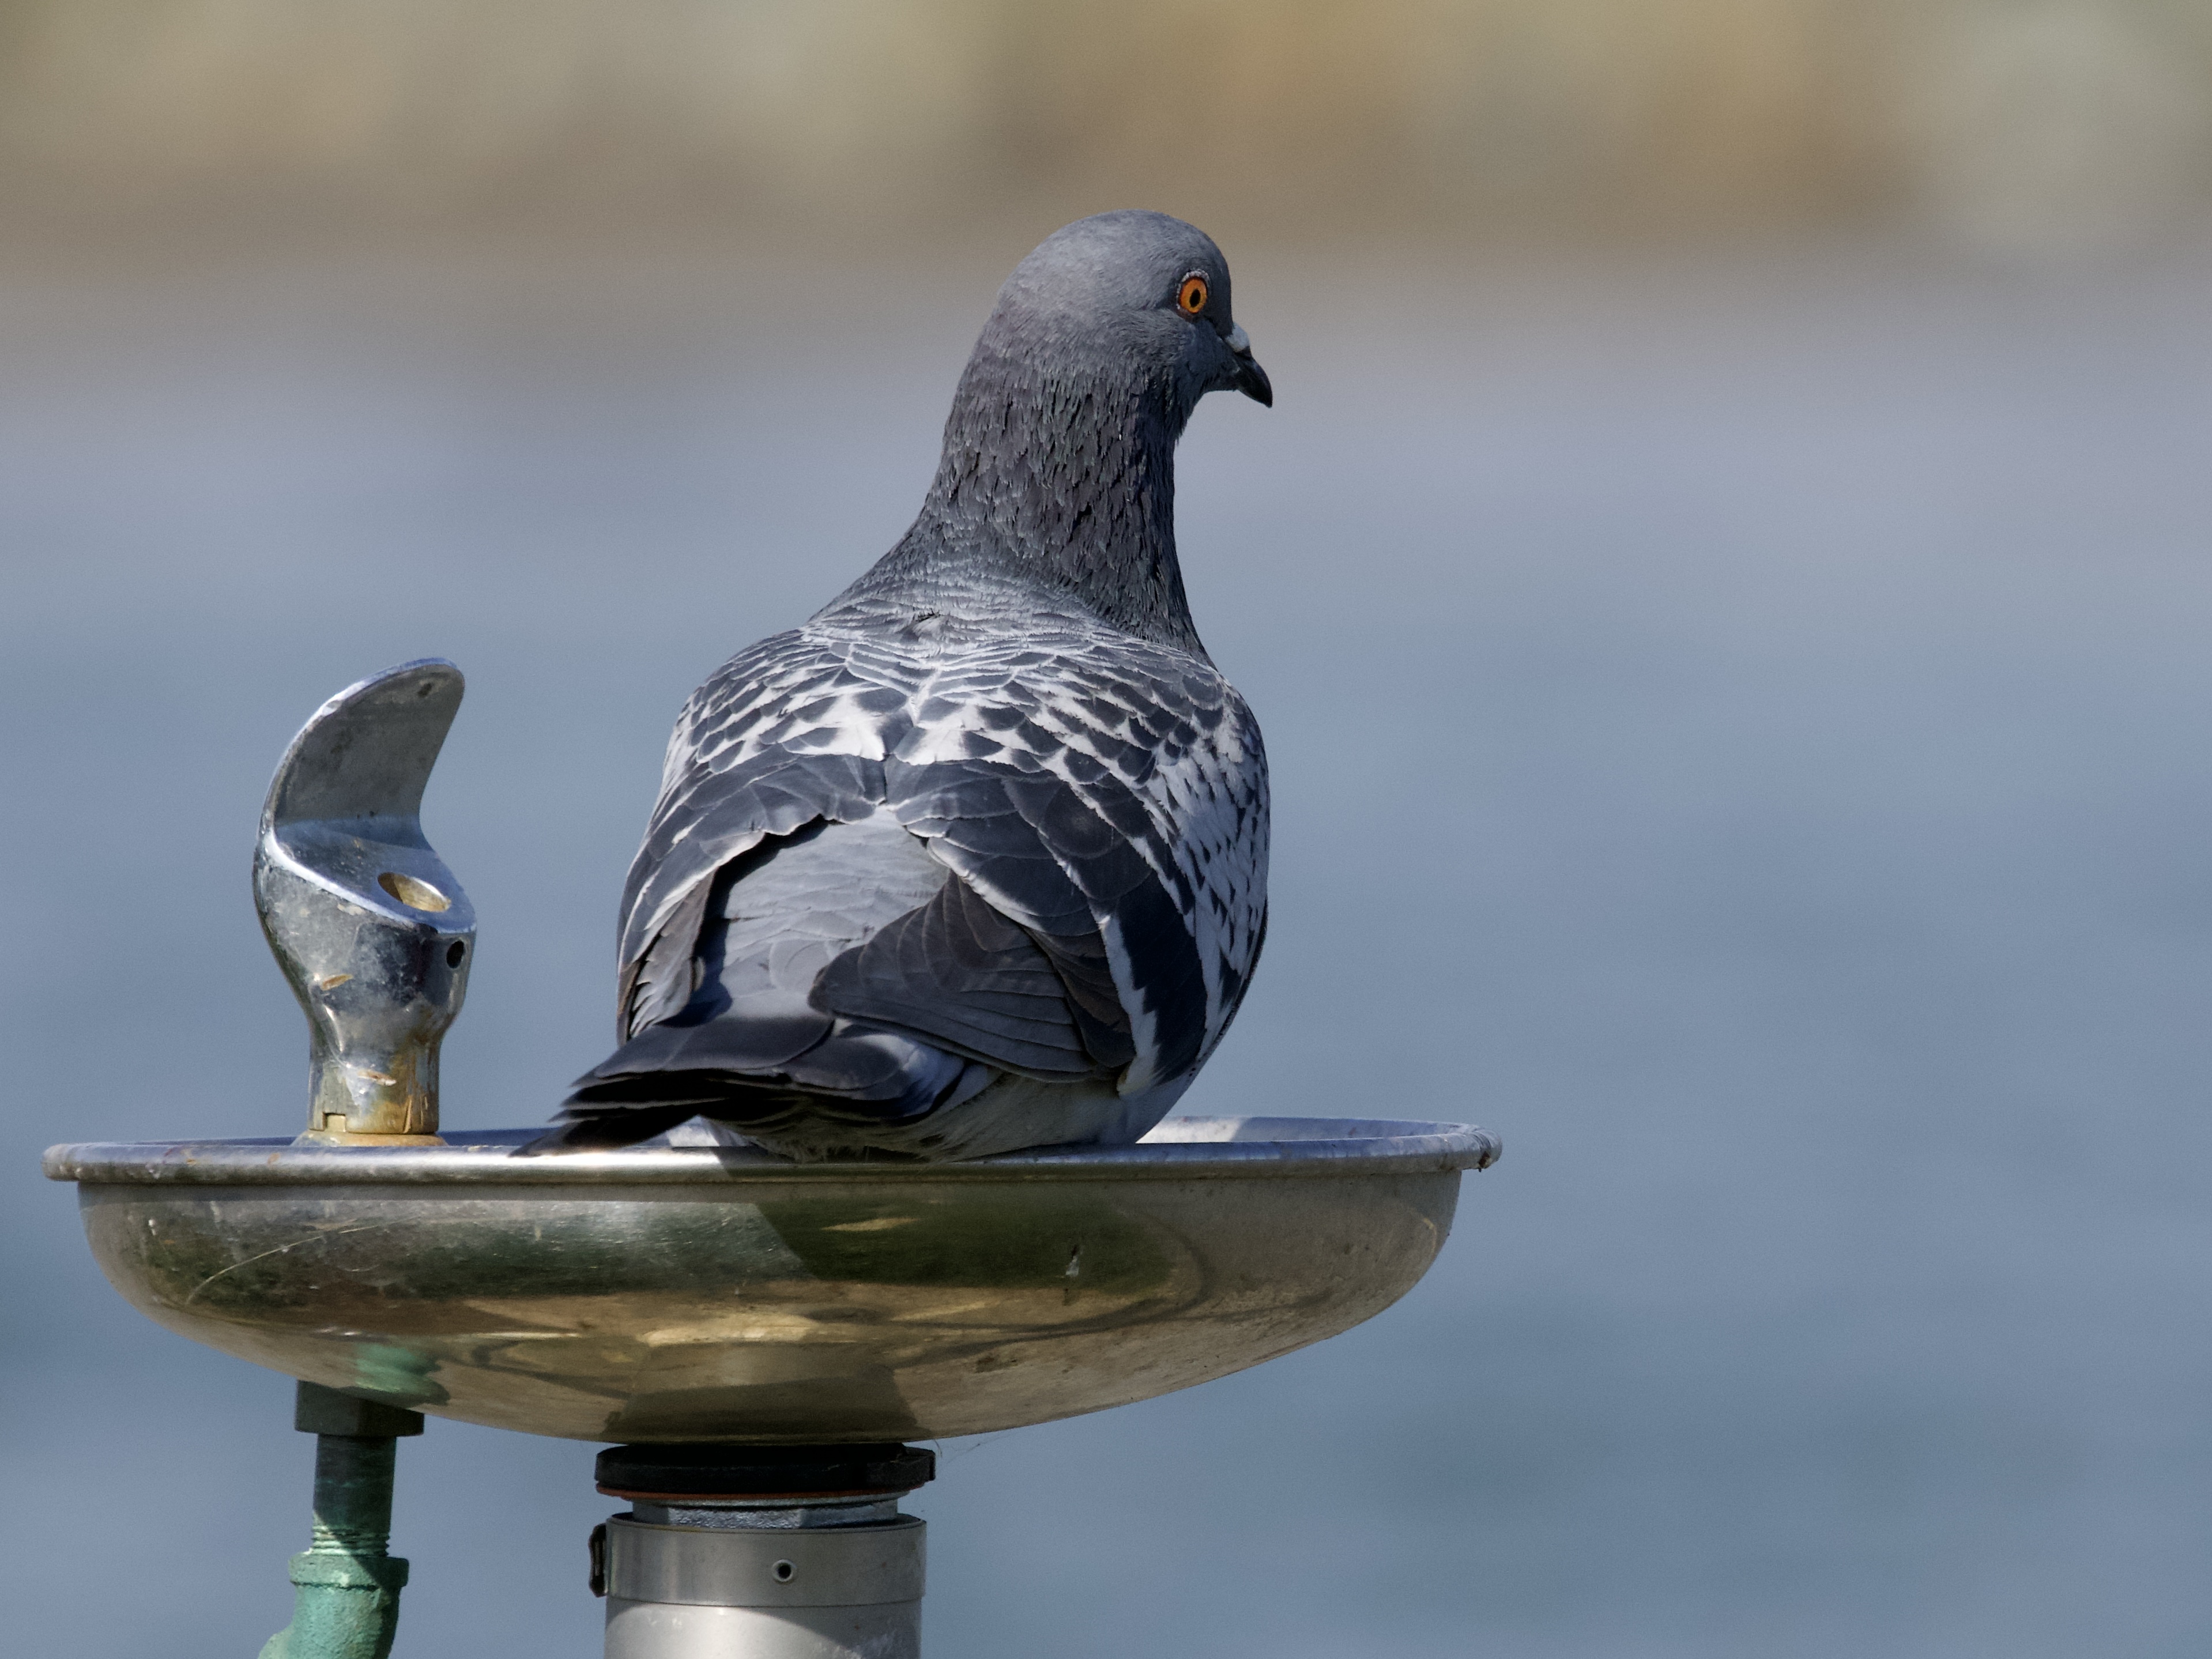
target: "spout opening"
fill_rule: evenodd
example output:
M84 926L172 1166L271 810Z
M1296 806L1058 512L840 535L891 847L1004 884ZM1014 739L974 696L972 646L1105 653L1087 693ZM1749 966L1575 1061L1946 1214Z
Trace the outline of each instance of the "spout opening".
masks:
M451 901L433 885L411 877L387 871L378 877L378 885L388 895L403 905L416 910L430 913L444 912L451 908Z

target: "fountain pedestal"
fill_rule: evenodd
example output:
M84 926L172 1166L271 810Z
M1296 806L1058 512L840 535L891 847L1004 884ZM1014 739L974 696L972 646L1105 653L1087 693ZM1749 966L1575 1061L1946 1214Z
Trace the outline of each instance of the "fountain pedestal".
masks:
M633 1500L630 1511L611 1517L593 1535L594 1587L607 1597L606 1659L919 1659L926 1524L896 1511L898 1499L933 1474L933 1454L902 1446L743 1447L710 1444L668 1448L617 1447L599 1455L599 1490Z

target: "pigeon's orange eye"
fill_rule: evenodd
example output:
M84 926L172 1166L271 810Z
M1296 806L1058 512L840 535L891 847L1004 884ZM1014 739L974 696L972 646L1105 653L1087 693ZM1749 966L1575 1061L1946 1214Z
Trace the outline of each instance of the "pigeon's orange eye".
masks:
M1194 318L1203 311L1208 301L1210 293L1207 283L1202 276L1193 274L1183 278L1178 295L1178 306L1185 314Z

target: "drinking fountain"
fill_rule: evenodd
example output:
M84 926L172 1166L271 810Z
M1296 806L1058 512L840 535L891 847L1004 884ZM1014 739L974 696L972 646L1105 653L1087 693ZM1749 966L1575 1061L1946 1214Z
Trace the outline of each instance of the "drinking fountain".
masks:
M1227 1375L1338 1334L1384 1310L1420 1279L1449 1235L1462 1172L1496 1160L1493 1136L1455 1124L1279 1117L1170 1117L1134 1146L1043 1149L947 1164L871 1157L795 1164L698 1121L635 1147L523 1158L514 1152L539 1129L440 1132L437 1048L462 1003L474 949L474 911L421 830L420 799L464 690L453 664L424 659L368 678L325 703L292 743L272 782L257 846L253 887L265 933L311 1026L308 1121L297 1136L58 1146L45 1155L48 1176L76 1182L88 1240L106 1278L143 1314L181 1335L299 1379L295 1427L319 1435L311 1547L293 1559L295 1617L264 1659L385 1659L408 1565L386 1552L395 1445L430 1416L596 1443L599 1490L629 1503L592 1537L592 1588L605 1597L608 1659L911 1659L919 1653L925 1526L897 1504L935 1472L928 1440L1006 1430L1126 1404Z

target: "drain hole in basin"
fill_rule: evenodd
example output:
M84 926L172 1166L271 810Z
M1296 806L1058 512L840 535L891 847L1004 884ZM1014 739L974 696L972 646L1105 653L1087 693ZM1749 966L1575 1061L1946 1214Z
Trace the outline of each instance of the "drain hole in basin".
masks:
M385 872L378 877L378 885L396 901L410 908L426 912L441 912L450 908L450 901L434 887L411 877L393 872Z
M771 1571L777 1583L790 1583L795 1574L795 1568L793 1563L787 1560L779 1560L774 1564Z

